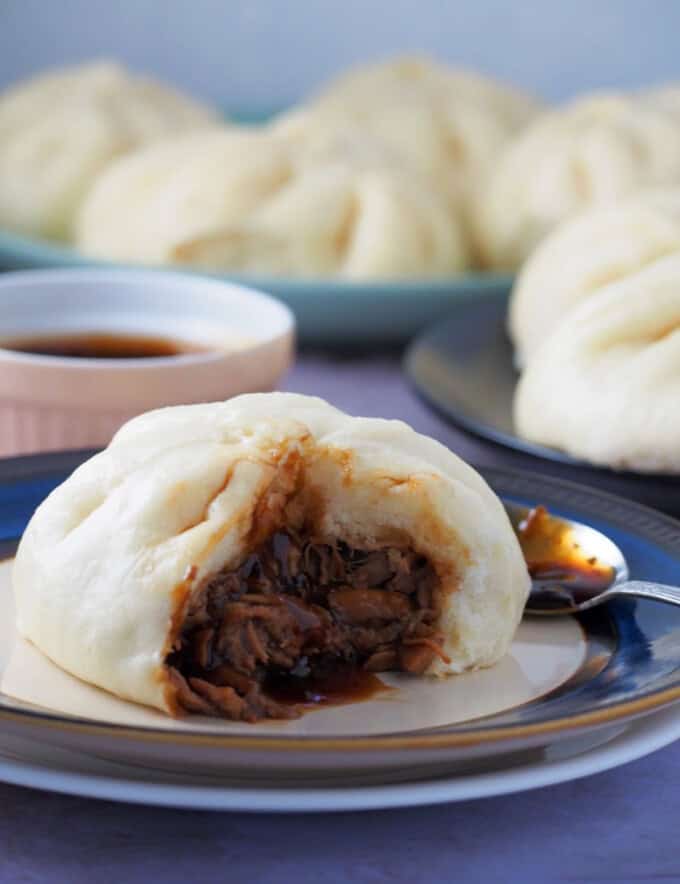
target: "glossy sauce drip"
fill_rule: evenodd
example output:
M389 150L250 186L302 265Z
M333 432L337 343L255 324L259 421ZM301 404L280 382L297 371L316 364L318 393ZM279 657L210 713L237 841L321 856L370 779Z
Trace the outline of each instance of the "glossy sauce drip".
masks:
M339 705L372 699L377 695L391 689L375 673L348 666L331 671L324 675L306 678L286 676L279 677L269 676L264 684L267 694L280 703L293 706L312 707L323 705Z
M130 333L81 332L75 333L12 338L0 341L0 345L5 349L23 353L47 356L90 359L141 359L179 356L199 352L206 352L208 348L196 344L165 337Z
M583 601L605 590L615 579L615 571L611 566L585 554L575 537L570 525L553 516L542 505L527 511L525 516L515 527L533 584L532 597L541 592L541 603L549 603L552 595L556 608L569 601Z

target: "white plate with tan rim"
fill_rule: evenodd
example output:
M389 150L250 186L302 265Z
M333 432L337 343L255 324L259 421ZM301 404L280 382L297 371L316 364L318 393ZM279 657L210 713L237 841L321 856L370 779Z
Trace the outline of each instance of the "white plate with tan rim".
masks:
M363 702L316 708L294 721L245 724L194 717L179 721L115 698L67 676L14 634L10 557L0 567L0 731L3 739L51 746L54 751L75 752L169 776L196 777L236 777L239 782L291 784L348 783L350 777L407 778L426 766L464 774L481 765L499 770L527 761L527 754L576 739L599 743L639 718L680 700L680 612L648 602L619 603L581 619L525 620L508 656L493 668L437 682L405 676L385 676L389 689ZM488 471L485 476L503 499L528 505L543 503L552 511L588 523L611 536L625 554L633 577L680 584L680 525L672 519L614 497L560 481L505 471ZM0 461L0 537L8 557L35 505L81 461L85 455L69 453Z
M382 772L345 777L342 782L300 782L254 783L228 775L173 774L141 766L126 765L39 743L0 737L0 780L18 785L93 798L188 809L286 813L367 810L417 806L489 797L548 786L602 772L639 759L680 739L680 710L675 706L607 731L564 740L508 761L504 759L466 771L445 768L408 768L402 777Z

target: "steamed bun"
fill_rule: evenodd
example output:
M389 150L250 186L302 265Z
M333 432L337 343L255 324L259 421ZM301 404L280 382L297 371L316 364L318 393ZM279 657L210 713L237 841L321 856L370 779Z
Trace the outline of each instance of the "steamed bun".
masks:
M532 253L517 278L511 296L509 308L509 331L515 347L516 362L520 366L525 365L539 348L546 337L564 321L571 310L606 284L634 273L667 254L680 253L680 188L668 191L645 191L609 207L596 207L559 226Z
M421 180L418 173L366 148L362 142L333 146L302 157L288 142L269 132L231 129L173 138L120 159L101 176L83 205L78 224L78 246L87 254L110 259L148 263L176 263L222 270L361 278L446 274L464 267L466 256L460 229L445 200L427 180Z
M101 62L61 70L41 75L12 87L0 96L0 226L25 234L66 239L70 236L75 212L94 178L111 159L135 147L170 133L185 131L216 123L218 118L212 110L152 80L134 75L116 64Z
M473 73L449 68L426 59L405 57L356 69L340 77L307 104L279 118L276 131L303 143L355 126L364 134L381 139L394 153L430 177L454 199L467 198L486 176L504 144L536 115L539 109L536 101L519 91Z
M600 465L643 472L680 473L680 253L661 259L601 289L570 311L565 322L553 331L529 361L517 387L514 408L516 430L527 440L563 450L575 457Z
M647 103L675 114L680 118L680 85L676 83L670 83L643 90L638 93L639 97Z
M531 125L507 147L480 198L475 215L475 225L484 262L489 267L511 269L518 267L541 240L562 221L588 208L612 202L635 191L649 187L680 184L680 118L652 102L616 94L602 94L577 100L561 109L544 115Z
M162 409L136 418L120 430L107 449L86 462L40 505L23 535L12 573L20 632L65 671L117 695L170 713L194 711L249 721L286 714L267 693L267 674L297 678L354 666L443 676L493 664L507 652L522 614L530 583L521 549L502 504L478 473L441 445L399 422L350 417L320 399L290 394L254 394L224 402Z
M522 126L538 109L536 100L516 89L474 72L450 67L427 58L416 56L403 56L352 69L333 80L313 99L317 105L347 107L353 106L367 115L381 103L397 103L399 99L428 101L448 100L454 103L458 99L473 101L492 109L512 127Z

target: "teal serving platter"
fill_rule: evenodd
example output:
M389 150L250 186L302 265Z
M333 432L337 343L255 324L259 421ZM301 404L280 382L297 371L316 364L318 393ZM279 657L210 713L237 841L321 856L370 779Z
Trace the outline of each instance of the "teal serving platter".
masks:
M451 277L376 281L352 281L333 279L292 278L231 274L206 274L229 281L248 285L277 297L291 308L296 317L299 341L306 345L330 345L336 347L364 347L372 345L398 345L407 341L427 325L443 316L459 299L479 295L508 292L513 278L505 274L469 272ZM102 266L120 266L86 257L69 247L0 230L0 271L65 267Z

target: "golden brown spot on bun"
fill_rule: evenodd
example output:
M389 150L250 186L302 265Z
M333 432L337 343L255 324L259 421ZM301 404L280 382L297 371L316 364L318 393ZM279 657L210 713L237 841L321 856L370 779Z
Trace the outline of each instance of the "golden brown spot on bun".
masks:
M325 459L333 463L340 468L343 485L347 486L351 484L353 476L353 466L354 456L352 451L340 448L328 446L317 446L314 453L315 459L321 460Z

